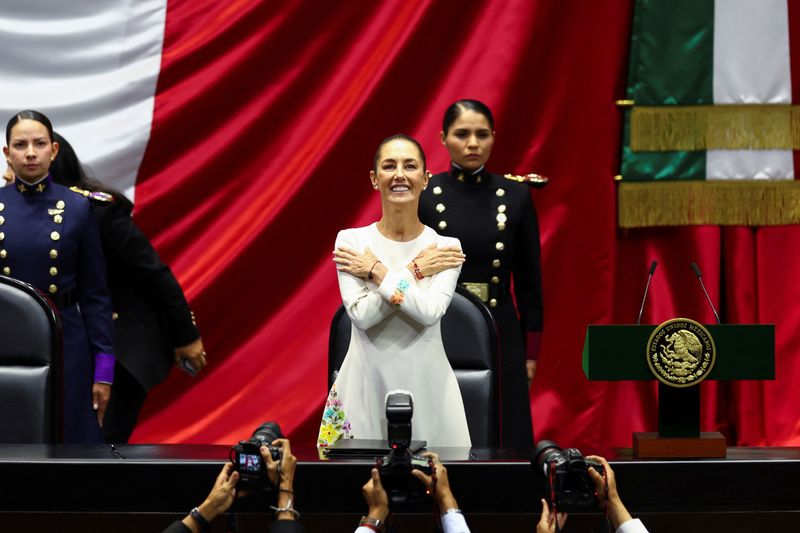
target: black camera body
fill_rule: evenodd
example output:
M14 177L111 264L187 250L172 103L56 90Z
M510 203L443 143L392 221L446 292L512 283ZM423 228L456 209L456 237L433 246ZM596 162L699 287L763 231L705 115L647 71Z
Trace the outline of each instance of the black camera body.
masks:
M232 447L229 456L235 471L239 473L240 479L237 487L244 489L271 490L272 485L269 481L266 465L260 453L261 446L267 446L274 461L280 462L282 458L282 451L280 447L270 445L275 439L284 437L276 422L266 422L257 429L249 440L240 442Z
M420 480L411 475L412 470L419 470L430 476L434 470L432 459L413 455L410 450L412 429L411 422L413 414L413 398L409 393L402 391L393 391L388 394L386 400L387 434L390 453L377 462L382 484L387 493L391 505L416 504L424 502L429 497L427 489Z
M604 474L604 466L598 462L586 459L578 449L570 448L563 450L551 441L540 441L536 447L532 463L536 471L543 475L546 481L547 496L551 504L560 512L596 509L598 505L595 486L587 469L592 468L602 475Z

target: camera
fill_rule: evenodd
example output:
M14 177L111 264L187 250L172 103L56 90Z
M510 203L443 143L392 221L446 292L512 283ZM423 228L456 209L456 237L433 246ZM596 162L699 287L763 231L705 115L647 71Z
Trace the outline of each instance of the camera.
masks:
M412 470L420 470L427 475L431 475L434 469L432 459L413 455L410 450L412 429L411 421L413 414L413 399L410 393L403 391L391 391L386 398L387 435L390 454L378 460L378 467L382 483L387 493L391 505L405 504L415 504L423 502L427 499L428 493L424 484L418 479L411 475Z
M274 440L284 437L277 423L273 422L266 422L257 428L250 439L241 441L231 448L229 456L235 471L239 472L240 478L238 485L242 489L255 489L268 490L272 487L268 477L266 465L261 456L260 451L261 446L267 446L274 461L280 462L282 458L282 451L280 447L270 445Z
M543 475L546 480L547 495L551 504L561 512L566 512L596 508L598 504L594 482L589 475L588 469L593 468L602 475L605 468L598 462L586 459L578 449L570 448L563 450L553 442L544 440L537 443L532 464L535 470Z

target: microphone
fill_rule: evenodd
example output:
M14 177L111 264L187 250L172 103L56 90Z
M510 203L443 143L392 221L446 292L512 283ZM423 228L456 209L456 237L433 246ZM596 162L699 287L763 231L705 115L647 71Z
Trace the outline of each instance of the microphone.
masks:
M721 326L721 321L719 316L708 294L703 282L702 278L702 274L698 266L695 262L691 262L691 267L700 283L703 291L708 302L713 312L716 319L717 324Z
M650 266L649 272L645 289L637 321L637 325L640 325L641 320L646 299L651 279L656 269L657 265L657 261L653 260Z

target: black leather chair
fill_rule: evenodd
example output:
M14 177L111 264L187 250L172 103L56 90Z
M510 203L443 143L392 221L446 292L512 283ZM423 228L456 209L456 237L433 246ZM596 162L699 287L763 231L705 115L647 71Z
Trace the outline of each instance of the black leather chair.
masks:
M31 285L9 277L0 276L0 443L57 443L61 441L61 417L62 331L58 314L48 299Z
M460 387L473 447L493 447L499 443L499 369L497 335L494 320L482 301L463 287L458 285L451 303L441 322L442 337L445 350ZM328 363L330 388L349 348L351 333L351 322L343 306L339 306L334 316L330 329Z

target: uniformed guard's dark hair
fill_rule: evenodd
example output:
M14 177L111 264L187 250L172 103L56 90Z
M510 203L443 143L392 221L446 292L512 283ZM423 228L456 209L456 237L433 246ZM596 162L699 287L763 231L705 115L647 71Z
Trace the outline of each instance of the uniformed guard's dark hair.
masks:
M23 120L33 120L39 122L45 126L49 134L51 142L53 141L53 129L51 121L43 114L34 110L25 110L14 115L7 124L6 133L6 144L10 142L11 129L19 122Z
M458 117L466 110L471 110L477 113L484 115L487 119L492 130L494 130L494 120L491 110L483 103L479 101L470 99L462 99L455 102L448 107L444 114L442 128L442 130L446 136L449 129Z
M383 146L395 140L404 140L410 142L416 146L419 152L423 167L424 172L426 169L426 159L424 151L419 141L405 134L399 133L386 138L380 143L375 153L374 160L374 170L377 174L377 166L380 156L381 151Z
M105 192L114 196L116 200L123 204L127 211L131 212L133 208L132 202L120 192L88 176L76 153L70 143L55 130L52 134L52 139L59 144L59 151L50 166L50 174L56 183L69 187L76 186L84 190Z

